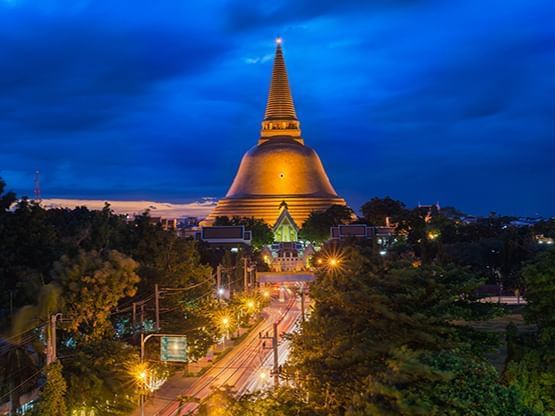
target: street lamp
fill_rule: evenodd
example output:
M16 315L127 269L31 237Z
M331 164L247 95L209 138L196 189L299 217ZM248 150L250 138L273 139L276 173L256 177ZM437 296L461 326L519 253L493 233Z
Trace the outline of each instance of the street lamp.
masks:
M328 261L329 265L332 267L337 267L339 263L339 260L337 258L333 257L331 257Z

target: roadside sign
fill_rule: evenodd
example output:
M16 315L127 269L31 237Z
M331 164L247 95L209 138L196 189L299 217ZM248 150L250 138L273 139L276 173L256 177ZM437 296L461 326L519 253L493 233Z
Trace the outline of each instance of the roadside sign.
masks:
M162 336L160 344L160 357L161 361L182 362L187 362L187 341L185 336Z

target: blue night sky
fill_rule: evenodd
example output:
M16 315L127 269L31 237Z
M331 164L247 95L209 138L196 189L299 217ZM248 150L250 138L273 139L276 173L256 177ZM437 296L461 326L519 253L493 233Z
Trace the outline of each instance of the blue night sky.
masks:
M316 148L338 193L356 209L370 197L390 195L411 205L438 201L478 215L489 213L555 215L555 2L551 0L352 0L286 1L0 0L0 174L19 195L32 195L34 170L41 169L43 197L135 199L181 202L225 195L244 152L256 143L269 84L275 36L281 34L292 89L306 144Z

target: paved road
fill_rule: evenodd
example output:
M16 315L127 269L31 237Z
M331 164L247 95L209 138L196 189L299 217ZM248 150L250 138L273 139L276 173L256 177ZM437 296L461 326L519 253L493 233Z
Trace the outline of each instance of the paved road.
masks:
M175 377L169 380L145 405L145 416L181 416L193 413L199 407L198 403L190 403L180 404L175 398L179 396L187 396L202 400L209 396L216 387L231 386L238 393L250 392L271 386L271 375L272 359L271 340L260 340L259 332L272 334L274 322L279 321L278 334L291 331L300 318L300 306L292 291L287 291L290 293L283 303L275 299L264 311L265 319L237 346L199 378L183 378ZM279 349L280 364L285 361L288 351L288 343L280 340ZM266 349L263 348L263 341L266 345ZM140 415L137 411L133 415Z

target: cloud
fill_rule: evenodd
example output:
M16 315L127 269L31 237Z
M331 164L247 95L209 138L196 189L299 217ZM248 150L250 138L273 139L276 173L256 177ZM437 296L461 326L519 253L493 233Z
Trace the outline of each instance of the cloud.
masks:
M115 118L138 97L145 96L159 82L176 77L193 76L208 68L220 59L226 47L218 37L203 37L193 28L160 22L156 25L146 17L131 25L92 15L90 9L69 16L61 14L52 16L31 8L21 8L4 14L0 18L0 85L0 110L3 114L3 121L17 127L23 126L48 133L88 130Z
M101 210L107 202L116 214L129 215L138 215L148 210L151 216L172 219L191 216L200 218L207 216L215 206L214 200L209 199L180 204L149 201L90 200L65 199L44 199L41 203L43 207L48 209L55 208L68 208L72 209L77 207L84 206L93 210Z
M227 28L232 31L243 31L263 27L277 27L304 21L324 16L332 15L335 17L355 12L368 14L374 11L378 11L418 5L429 2L431 0L349 0L345 1L325 0L292 0L279 2L268 0L253 2L246 2L239 0L235 0L228 3L227 10Z
M283 35L289 77L306 144L316 148L335 187L355 208L374 195L392 194L411 203L439 200L472 212L555 213L555 201L545 191L555 179L550 157L555 129L555 30L551 21L555 4L547 0L509 1L378 1L199 2L128 0L109 2L86 0L21 0L0 8L0 173L19 194L32 194L34 170L40 169L45 197L185 202L198 199L200 195L224 196L244 152L256 144L270 79L274 36Z

